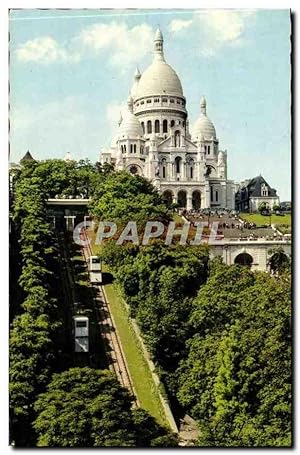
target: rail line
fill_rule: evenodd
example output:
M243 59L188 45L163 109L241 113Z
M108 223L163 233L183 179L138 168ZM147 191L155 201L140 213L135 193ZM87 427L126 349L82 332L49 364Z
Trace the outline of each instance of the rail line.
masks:
M113 319L110 308L109 303L106 298L102 285L93 285L97 295L93 296L99 325L101 325L101 335L103 338L105 343L107 355L109 360L109 369L115 373L119 381L124 387L128 389L131 394L134 398L135 406L138 406L138 401L132 382L127 365L127 364ZM85 229L82 229L81 234L81 239L85 242L86 246L80 248L87 267L89 258L93 254L91 247L88 241L88 237Z

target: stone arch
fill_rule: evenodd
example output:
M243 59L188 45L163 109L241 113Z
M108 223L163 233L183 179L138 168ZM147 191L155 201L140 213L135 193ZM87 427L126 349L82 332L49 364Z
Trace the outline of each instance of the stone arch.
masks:
M268 260L268 264L269 270L273 273L279 273L288 267L289 267L290 263L290 259L287 254L286 254L282 248L281 248L276 251L273 251L271 255Z
M198 190L194 190L192 194L192 205L193 209L198 210L201 208L201 192Z
M177 195L177 201L180 207L182 208L186 208L187 202L187 194L185 190L180 190Z
M243 252L242 252L235 257L234 262L236 264L242 265L244 266L251 267L253 263L253 258L249 253Z
M162 195L163 200L168 207L173 203L173 192L170 190L165 190Z

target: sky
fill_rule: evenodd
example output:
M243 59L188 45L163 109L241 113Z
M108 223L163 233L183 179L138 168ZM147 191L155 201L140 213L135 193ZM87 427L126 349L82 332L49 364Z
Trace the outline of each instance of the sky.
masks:
M35 159L63 158L69 151L74 159L88 158L96 162L102 149L108 147L117 131L119 113L129 94L136 65L142 73L152 61L153 37L158 25L164 34L164 48L166 61L175 69L182 83L191 130L200 113L200 97L206 95L208 115L216 127L220 148L228 151L228 177L236 182L262 174L271 186L277 189L281 201L291 200L291 164L290 19L289 10L102 10L50 10L10 10L10 160L17 163L29 148Z

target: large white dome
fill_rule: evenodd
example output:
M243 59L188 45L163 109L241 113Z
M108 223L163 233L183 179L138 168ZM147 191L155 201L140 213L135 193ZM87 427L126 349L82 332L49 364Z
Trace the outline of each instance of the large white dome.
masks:
M142 75L138 85L135 97L138 98L151 95L173 95L182 97L183 93L182 86L178 76L171 66L162 60L155 60L145 71Z
M163 50L163 37L159 28L156 32L154 40L155 47L154 48L154 59L151 65L145 70L140 79L135 95L136 98L155 95L171 95L183 97L182 87L179 78L173 68L168 64L165 61Z

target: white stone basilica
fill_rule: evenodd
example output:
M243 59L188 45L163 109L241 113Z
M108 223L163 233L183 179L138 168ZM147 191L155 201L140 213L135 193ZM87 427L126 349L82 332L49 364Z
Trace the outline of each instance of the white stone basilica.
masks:
M106 162L115 165L116 170L127 170L133 174L139 174L149 179L158 189L168 203L176 202L182 207L189 209L216 207L234 209L235 187L233 180L227 180L227 151L219 151L219 143L214 125L208 117L206 101L203 96L200 101L200 115L195 125L191 136L189 131L188 114L186 108L186 100L184 96L181 83L174 69L166 63L163 50L163 37L161 32L158 28L155 35L154 44L154 58L152 63L141 75L138 69L134 76L134 83L127 102L127 112L120 118L118 131L109 150L102 152L100 159L102 164Z

